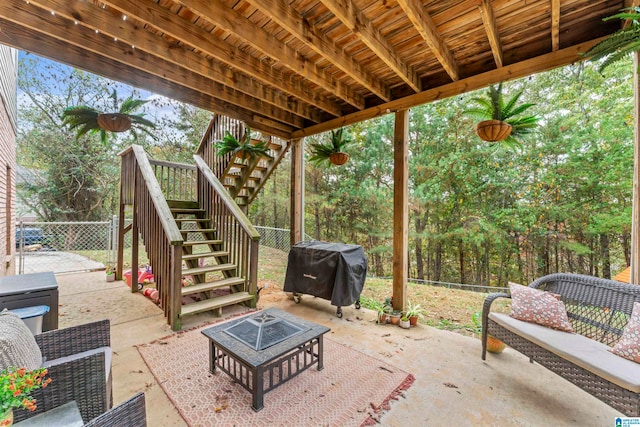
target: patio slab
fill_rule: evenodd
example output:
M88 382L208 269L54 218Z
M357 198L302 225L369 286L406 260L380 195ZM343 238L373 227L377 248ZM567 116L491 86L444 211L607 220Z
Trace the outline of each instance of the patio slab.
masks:
M525 357L510 349L499 355L489 355L486 362L480 359L480 340L425 326L405 330L389 325L375 325L375 312L347 307L343 308L344 316L341 320L335 316L335 308L325 300L304 296L302 303L296 304L282 292L261 295L259 307L276 307L294 315L332 328L327 337L399 367L415 376L416 381L404 396L392 404L391 409L380 420L382 425L391 427L411 425L536 426L559 425L594 426L613 425L618 412L537 364L531 364ZM186 425L142 360L135 346L172 334L160 309L140 294L132 294L124 282L106 283L103 272L57 275L60 291L60 328L109 317L112 329L114 404L120 403L138 391L146 392L148 425L173 427ZM185 319L184 330L220 320L208 312ZM244 308L237 307L223 310L224 317L240 314Z

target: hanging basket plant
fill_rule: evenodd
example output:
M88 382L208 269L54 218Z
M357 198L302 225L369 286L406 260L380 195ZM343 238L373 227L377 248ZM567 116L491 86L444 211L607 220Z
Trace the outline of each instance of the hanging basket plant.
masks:
M350 158L349 154L343 151L345 146L351 141L350 136L345 132L344 127L336 130L332 130L330 138L328 142L310 143L311 155L309 159L310 162L319 165L328 162L334 165L344 165Z
M503 87L501 82L497 87L492 85L489 88L488 93L484 96L471 98L471 103L475 104L464 111L467 115L481 120L476 126L476 134L483 140L489 142L496 142L503 141L508 144L517 145L522 136L533 132L540 118L534 115L523 116L523 112L535 105L531 103L517 104L525 89L516 92L506 103L503 98Z
M240 140L236 139L228 130L222 140L216 141L217 155L222 156L232 152L237 157L243 160L252 159L256 157L266 157L270 159L273 158L269 153L269 147L265 141L252 140L251 135L251 130L248 126L242 139Z
M614 19L619 19L631 25L625 25L619 30L600 41L587 50L582 56L588 58L592 61L600 61L599 71L602 72L612 64L617 62L627 57L632 53L637 51L640 45L640 7L636 6L621 9L620 12L603 19L604 22Z
M131 118L125 114L117 113L105 113L97 115L97 119L98 125L103 129L107 131L114 132L125 132L131 128L132 122Z

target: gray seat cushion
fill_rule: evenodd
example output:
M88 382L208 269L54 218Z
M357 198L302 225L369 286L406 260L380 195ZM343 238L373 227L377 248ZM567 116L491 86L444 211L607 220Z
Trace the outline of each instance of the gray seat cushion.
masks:
M0 371L11 367L20 368L24 367L28 370L36 369L42 365L42 353L36 342L32 333L24 322L15 314L4 309L0 314Z
M105 380L109 378L111 366L112 355L112 351L110 347L101 347L94 349L71 355L55 359L48 360L42 363L42 367L48 368L55 365L59 365L67 362L96 354L101 352L105 352Z
M560 331L548 328L535 324L514 319L508 315L499 313L490 313L489 318L497 324L554 354L586 370L619 386L636 393L640 393L640 365L611 353L609 346L577 334Z

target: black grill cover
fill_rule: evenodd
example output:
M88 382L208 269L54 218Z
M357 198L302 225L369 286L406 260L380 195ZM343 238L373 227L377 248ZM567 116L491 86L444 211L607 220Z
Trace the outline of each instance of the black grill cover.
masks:
M335 306L348 306L357 301L363 288L367 270L367 261L362 246L356 245L321 242L316 240L300 242L293 246L289 252L288 263L284 287L284 291L311 295L328 300Z

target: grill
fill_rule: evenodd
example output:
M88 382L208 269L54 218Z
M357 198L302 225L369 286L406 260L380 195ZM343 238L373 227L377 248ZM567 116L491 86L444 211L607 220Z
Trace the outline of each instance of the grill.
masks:
M268 313L261 313L250 317L224 330L224 332L255 350L260 351L301 333L308 329Z
M295 245L290 249L284 287L284 291L294 293L294 302L300 303L300 294L308 294L331 301L331 305L338 306L336 316L342 317L341 306L345 306L355 303L356 309L360 308L359 298L365 282L367 269L367 259L361 246L317 241L305 241Z

